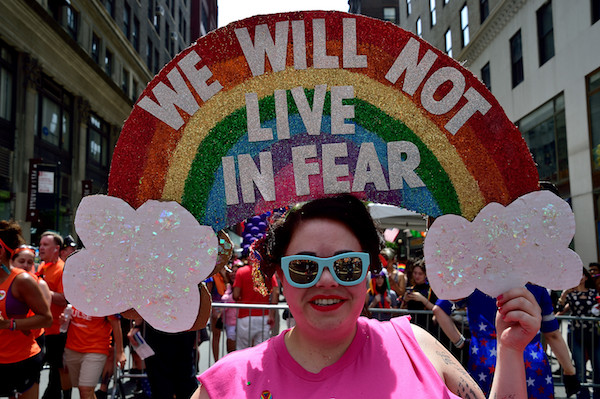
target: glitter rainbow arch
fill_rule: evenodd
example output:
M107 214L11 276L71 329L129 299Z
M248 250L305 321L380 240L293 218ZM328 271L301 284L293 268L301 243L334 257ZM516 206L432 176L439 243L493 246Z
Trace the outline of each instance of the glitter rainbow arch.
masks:
M148 85L125 123L113 156L109 181L109 195L120 197L136 208L149 199L177 200L202 223L218 230L255 214L316 197L348 191L366 200L397 205L434 216L453 213L472 220L486 203L497 202L506 205L523 194L539 189L537 169L518 129L510 122L493 96L473 74L422 40L392 24L362 16L338 12L311 11L258 16L239 21L206 35L174 58Z

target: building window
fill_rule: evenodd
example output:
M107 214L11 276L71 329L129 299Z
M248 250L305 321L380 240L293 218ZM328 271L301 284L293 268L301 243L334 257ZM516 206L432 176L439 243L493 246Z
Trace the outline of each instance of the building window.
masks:
M112 77L113 67L113 55L107 48L105 52L104 67L105 73L110 77Z
M91 52L91 56L95 63L99 64L100 60L100 48L101 46L100 39L94 32L92 35Z
M562 93L560 95L546 103L522 119L517 123L537 165L540 180L548 180L558 185L565 182L569 179L569 171L567 149L567 141L564 102L564 97Z
M73 39L77 40L79 24L78 20L79 16L77 11L70 5L65 5L66 17L66 28L70 35Z
M165 20L165 48L168 52L169 51L170 45L170 29L169 25L168 25Z
M154 68L153 70L156 75L159 71L160 66L159 53L158 49L155 49L154 52Z
M130 24L131 16L131 9L129 5L125 3L123 13L123 31L128 39L130 39L131 35L131 28Z
M445 34L445 50L447 54L451 57L453 56L452 53L452 38L451 31L452 30L448 29Z
M71 131L72 97L60 87L56 85L48 79L44 78L38 97L38 117L37 136L42 142L47 144L55 152L65 152L70 153Z
M161 6L157 5L155 8L153 20L153 24L156 31L160 36L160 22L161 16L164 16L164 8Z
M480 0L480 23L482 23L486 20L489 15L489 1L487 0Z
M206 7L202 7L201 24L201 30L202 36L210 31L210 22L208 17L208 13L205 8Z
M510 40L511 67L512 81L512 87L515 87L524 80L523 60L522 56L522 52L521 31L519 30Z
M132 84L132 88L131 99L135 102L138 96L138 86L139 86L138 82L134 79Z
M148 0L148 6L147 10L148 14L148 19L149 21L153 21L155 10L154 1L152 0Z
M15 57L0 41L0 131L3 131L2 126L3 122L8 123L12 122L13 118L14 88L15 88L14 81Z
M407 12L407 16L410 16L412 12L412 7L411 0L406 0Z
M422 37L422 24L420 16L416 21L416 32L417 36Z
M591 8L592 24L596 23L600 18L600 0L591 0Z
M134 19L132 34L132 41L134 49L138 52L139 52L139 36L140 26L139 21L135 16Z
M487 88L491 91L492 90L491 83L491 77L490 66L489 62L485 64L481 70L481 75L482 81Z
M587 77L587 87L588 109L592 143L592 152L593 166L595 170L600 170L600 70L598 70L591 75Z
M397 23L397 12L395 7L384 7L383 10L383 20L388 21L393 23Z
M107 11L111 16L114 20L114 0L105 0L104 3L104 5Z
M92 114L89 121L88 128L88 160L92 165L102 167L108 167L108 145L109 129L107 124L97 116Z
M537 10L537 21L538 43L540 66L550 59L554 56L553 22L552 19L552 9L551 2L548 2Z
M149 39L147 40L146 55L146 62L149 70L152 70L153 45L151 40Z
M3 66L0 66L0 118L8 121L12 121L13 90L13 81L14 77L11 71Z
M182 9L179 9L179 14L178 12L179 18L179 31L182 32L183 32L183 21L184 21Z
M122 78L121 87L126 96L130 97L129 96L129 72L125 69L123 69L122 72Z
M431 23L431 27L435 26L437 22L436 13L436 0L430 0L430 7Z
M467 46L468 45L470 41L469 26L469 21L468 19L469 17L467 5L465 4L462 8L460 13L460 17L462 36L461 34L462 46L463 48Z

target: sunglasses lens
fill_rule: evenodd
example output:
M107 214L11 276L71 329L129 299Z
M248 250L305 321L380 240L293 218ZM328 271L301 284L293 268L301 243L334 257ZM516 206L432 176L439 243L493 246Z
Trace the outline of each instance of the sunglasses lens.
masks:
M362 260L358 257L347 257L339 259L334 262L334 269L337 276L341 281L347 282L351 282L359 280L362 274L363 270L363 264Z
M306 284L310 283L315 280L319 270L318 262L311 260L304 260L300 259L290 261L289 266L289 270L290 278L294 283L301 284Z

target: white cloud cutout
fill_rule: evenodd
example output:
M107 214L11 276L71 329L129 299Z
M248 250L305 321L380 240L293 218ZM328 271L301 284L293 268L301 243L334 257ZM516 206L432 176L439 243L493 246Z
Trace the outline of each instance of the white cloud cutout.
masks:
M557 290L571 288L579 284L582 273L582 262L578 255L567 247L575 234L574 215L568 203L549 191L536 191L522 196L506 207L494 202L485 206L472 222L456 215L445 215L438 218L428 230L424 248L428 279L435 293L442 299L459 299L467 296L476 288L491 296L496 297L511 288L524 286L528 282Z
M148 201L135 210L119 198L100 195L84 197L75 216L75 229L86 248L67 259L63 276L64 293L67 299L74 307L91 316L105 316L134 309L155 328L168 332L178 332L191 328L198 314L200 302L200 296L197 285L205 279L214 268L217 257L217 237L211 227L201 226L189 212L176 202Z

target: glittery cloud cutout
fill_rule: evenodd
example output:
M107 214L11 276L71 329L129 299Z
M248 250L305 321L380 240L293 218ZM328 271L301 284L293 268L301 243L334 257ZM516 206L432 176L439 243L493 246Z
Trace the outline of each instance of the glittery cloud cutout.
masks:
M65 296L74 307L91 316L105 316L134 309L155 328L167 332L183 331L192 327L200 307L200 297L198 286L213 270L217 257L217 237L211 227L201 226L189 212L176 202L148 201L135 210L119 198L98 195L85 197L78 208L75 220L75 228L86 248L67 259L63 279Z
M574 215L569 205L563 200L549 191L536 191L522 196L506 207L494 202L485 206L472 222L455 215L445 215L438 218L431 226L426 237L424 249L428 278L433 289L441 299L459 299L467 296L476 288L491 296L496 297L511 288L524 286L528 282L556 290L572 288L579 283L582 273L582 262L578 255L567 247L575 234Z

